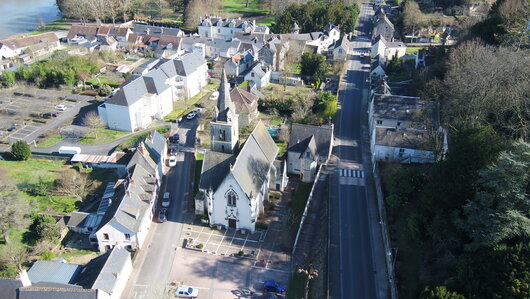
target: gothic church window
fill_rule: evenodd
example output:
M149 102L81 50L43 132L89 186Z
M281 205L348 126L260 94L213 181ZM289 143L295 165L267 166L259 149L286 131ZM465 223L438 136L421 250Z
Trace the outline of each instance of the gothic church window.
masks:
M227 194L227 205L230 206L236 206L237 194L232 190L230 190Z

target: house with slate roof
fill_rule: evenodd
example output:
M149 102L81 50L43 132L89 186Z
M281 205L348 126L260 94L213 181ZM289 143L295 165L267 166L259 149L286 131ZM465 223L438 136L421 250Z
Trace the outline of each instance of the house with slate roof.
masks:
M45 298L56 299L115 299L120 298L132 270L131 254L125 248L116 248L93 259L83 266L52 261L37 261L28 272L24 270L20 272L18 279L0 279L0 299L41 299Z
M343 35L340 39L336 41L334 45L330 46L330 50L332 55L332 59L335 60L345 60L347 59L350 46L349 41L347 35Z
M244 90L236 87L231 90L230 95L231 99L235 105L236 112L238 115L239 127L242 127L250 125L252 121L256 119L259 115L258 106L258 96Z
M386 14L382 14L379 18L376 19L373 27L372 34L372 39L374 39L381 35L388 41L393 41L394 37L394 30L395 32L394 26L387 16Z
M207 84L207 68L205 59L198 53L191 53L176 59L160 59L154 68L142 75L133 76L121 85L117 93L97 108L102 121L111 129L130 132L148 127L154 119L161 119L173 110L173 102L179 99L186 99L192 97L200 92L201 88Z
M198 33L200 37L228 39L234 37L237 32L244 32L249 33L254 31L263 33L268 34L270 29L266 26L260 26L256 25L255 20L251 21L241 20L241 18L235 19L231 19L214 16L206 16L205 19L201 18L200 24L198 26Z
M124 247L130 251L139 249L142 245L146 237L155 208L154 204L158 194L158 190L160 186L160 179L156 170L157 166L145 148L139 147L131 159L127 167L128 174L114 186L115 191L114 195L110 201L101 221L94 233L90 235L89 241L98 247L99 251L105 252L115 247Z
M248 68L249 69L240 75L247 81L256 85L257 88L261 88L265 87L270 83L270 79L272 71L270 66L260 61L258 61Z
M293 123L291 126L291 133L288 145L287 156L287 173L300 175L300 180L304 182L313 182L319 167L327 161L331 155L333 143L333 125L320 127Z
M26 53L30 53L31 59L37 58L37 57L51 53L60 47L60 43L56 34L52 32L48 32L46 33L18 38L9 38L0 40L0 58L11 58Z
M445 130L439 124L439 107L437 103L421 100L417 97L401 96L389 94L374 94L369 106L369 119L370 141L373 163L377 160L388 161L394 161L402 163L433 163L436 159L436 152L441 151L443 155L447 150L447 138Z

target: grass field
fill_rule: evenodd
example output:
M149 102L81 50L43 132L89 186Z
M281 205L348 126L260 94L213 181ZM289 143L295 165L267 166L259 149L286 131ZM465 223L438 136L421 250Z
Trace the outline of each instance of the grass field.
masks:
M273 16L268 16L268 17L261 19L256 22L258 26L259 25L266 26L271 26L274 21L275 21L275 17Z
M64 138L61 134L53 134L38 142L36 146L37 147L48 147L52 146L56 144Z
M246 0L222 0L222 8L220 9L220 13L232 13L239 14L247 16L264 15L268 13L268 10L261 7L259 0L248 0L248 8Z
M4 170L10 178L12 178L17 186L32 185L38 183L40 178L45 182L53 182L61 171L67 168L62 161L56 161L33 159L25 161L0 161L0 169Z
M64 30L69 30L70 26L71 26L71 22L63 19L59 19L47 24L43 27L37 30L30 33L30 35L34 35L42 33L49 31Z
M112 130L104 128L100 128L93 132L89 132L79 140L79 144L106 144L129 134L131 133L120 131Z
M86 81L87 84L96 85L101 85L105 84L110 86L112 87L116 87L120 85L120 83L112 80L110 78L103 76L98 76Z
M406 55L410 55L415 54L421 49L423 49L423 47L407 47L405 54Z
M282 124L283 122L283 118L284 117L276 115L278 116L274 116L270 119L269 123L269 126L278 126Z

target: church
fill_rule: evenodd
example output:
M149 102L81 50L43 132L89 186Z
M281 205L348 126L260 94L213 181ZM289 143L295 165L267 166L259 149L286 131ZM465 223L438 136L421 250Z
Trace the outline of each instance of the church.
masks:
M211 150L206 151L203 162L198 192L195 198L195 212L199 215L207 215L211 227L231 228L253 232L259 215L264 211L263 201L268 198L269 189L275 186L277 170L274 163L279 149L265 127L260 120L240 150L239 148L239 139L238 116L230 95L229 85L223 70L217 105L214 109L214 117L211 123Z

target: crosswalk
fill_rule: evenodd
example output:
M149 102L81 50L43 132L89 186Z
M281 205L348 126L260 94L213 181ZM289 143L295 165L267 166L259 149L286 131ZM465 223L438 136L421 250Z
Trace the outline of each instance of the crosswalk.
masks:
M345 169L341 168L340 171L340 176L343 177L351 177L360 178L364 178L364 171L360 170L349 169Z

